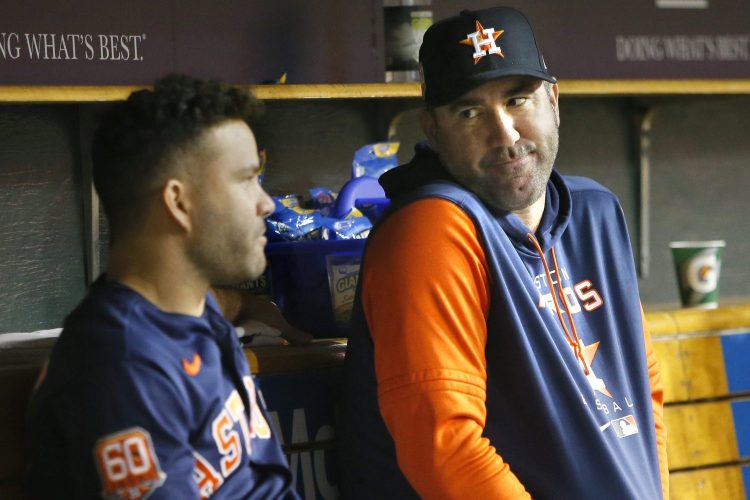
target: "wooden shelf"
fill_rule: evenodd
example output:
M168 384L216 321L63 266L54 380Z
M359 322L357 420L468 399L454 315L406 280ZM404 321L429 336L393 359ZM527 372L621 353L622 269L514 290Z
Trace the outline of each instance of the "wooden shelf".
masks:
M331 99L397 98L420 97L420 86L416 83L363 83L361 84L305 84L263 85L249 86L258 98L265 100ZM124 100L131 92L149 87L143 86L0 86L0 102L11 103L62 103L85 102L102 102Z
M252 87L255 94L260 98L266 100L305 99L351 99L374 98L419 98L421 94L419 83L361 83L359 84L296 84L274 85L260 85Z
M729 80L706 80L561 80L559 84L561 96L579 97L590 96L633 96L662 95L705 95L709 94L722 95L750 94L750 80L745 79Z
M563 97L675 95L727 95L750 94L750 80L562 80L559 85ZM307 84L261 85L251 86L256 95L263 100L338 99L399 98L420 98L420 87L418 83L362 83L358 84ZM0 103L57 103L102 102L124 100L132 91L148 87L142 86L0 86Z
M146 87L126 86L0 86L0 102L9 103L64 103L117 101L126 99L131 92Z

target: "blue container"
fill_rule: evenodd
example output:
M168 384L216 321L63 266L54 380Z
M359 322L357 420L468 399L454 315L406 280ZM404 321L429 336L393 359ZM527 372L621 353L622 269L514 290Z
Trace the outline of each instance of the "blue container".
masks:
M350 180L343 186L338 195L332 213L333 218L342 218L346 217L355 205L358 199L367 198L372 198L385 199L385 195L384 190L375 177L365 176L354 178Z
M266 248L269 264L272 297L290 324L310 333L317 338L346 337L348 332L348 319L351 309L351 305L358 278L358 270L366 239L352 239L350 240L312 240L269 243Z
M359 210L370 220L373 225L380 220L383 214L390 204L390 199L386 198L358 198L355 203L355 207Z

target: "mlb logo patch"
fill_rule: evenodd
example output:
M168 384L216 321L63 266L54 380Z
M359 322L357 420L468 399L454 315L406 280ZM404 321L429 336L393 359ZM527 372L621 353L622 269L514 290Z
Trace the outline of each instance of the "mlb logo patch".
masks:
M635 419L632 414L625 417L611 421L611 425L614 430L616 434L619 438L624 438L639 433Z

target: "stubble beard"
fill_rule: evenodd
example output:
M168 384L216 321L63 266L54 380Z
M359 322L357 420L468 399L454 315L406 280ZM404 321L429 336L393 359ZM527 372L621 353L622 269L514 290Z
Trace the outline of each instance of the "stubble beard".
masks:
M198 272L212 285L234 286L257 278L262 274L266 266L266 258L261 248L256 251L254 247L258 238L251 238L248 231L233 231L227 224L226 218L212 212L198 222L201 230L195 234L193 240L187 250L188 257Z
M555 125L544 138L542 144L524 143L499 151L488 159L485 164L490 165L518 158L528 157L534 164L527 174L529 178L527 182L517 186L511 181L500 183L492 183L480 178L475 179L476 189L473 189L485 203L498 210L511 212L523 210L534 204L545 192L558 151L559 145L559 131L556 118ZM511 172L509 178L512 179L516 172Z

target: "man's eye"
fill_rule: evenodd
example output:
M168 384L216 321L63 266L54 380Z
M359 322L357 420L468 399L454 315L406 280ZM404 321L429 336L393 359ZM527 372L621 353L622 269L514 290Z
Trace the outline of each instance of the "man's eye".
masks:
M509 107L518 107L524 105L528 100L528 98L524 97L517 97L510 99L508 102Z
M459 114L460 117L465 119L469 119L477 117L479 114L479 110L476 108L468 108L460 111Z

